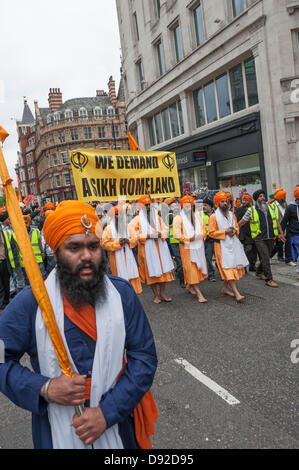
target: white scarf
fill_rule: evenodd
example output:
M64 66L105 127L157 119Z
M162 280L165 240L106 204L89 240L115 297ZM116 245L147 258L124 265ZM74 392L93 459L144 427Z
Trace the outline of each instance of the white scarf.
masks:
M222 265L223 269L244 268L250 264L245 254L243 246L236 235L232 237L227 235L225 240L220 240L221 248L222 261ZM225 230L230 227L235 227L235 223L233 215L229 210L228 217L225 217L219 207L216 211L216 217L217 223L219 230Z
M160 277L162 274L171 272L174 268L173 262L170 254L168 246L166 241L162 241L159 237L158 243L161 260L161 263L160 260L155 241L154 239L150 239L146 240L145 245L145 252L148 271L150 277ZM139 214L140 220L141 230L144 235L151 235L154 229L150 225L142 209ZM160 222L155 211L154 214L154 221L157 232L161 232Z
M184 232L185 232L188 238L193 238L194 234L197 239L191 242L190 243L190 260L197 265L198 269L204 274L207 274L207 267L205 254L205 250L203 240L202 227L199 220L199 216L195 213L195 229L190 219L186 214L184 210L179 213L182 219ZM192 215L190 212L190 218Z
M122 367L125 338L125 331L124 318L121 297L117 290L106 275L105 279L107 291L106 301L101 305L96 305L97 342L94 356L91 385L90 408L99 406L102 395L115 385L116 379ZM75 408L71 406L63 406L51 402L48 406L48 416L50 424L53 444L53 449L80 449L89 448L79 438L70 424L75 413ZM60 376L61 372L53 346L46 326L39 307L38 307L35 326L38 357L41 374L48 377L53 378ZM45 283L55 315L57 324L59 329L68 355L73 372L78 373L69 351L64 332L64 311L60 285L56 269L53 269ZM118 430L118 425L116 424L104 432L93 444L95 449L124 449Z
M130 247L127 244L119 250L115 251L115 256L117 271L118 276L125 279L129 281L131 279L135 279L139 277L139 273L136 261L133 253ZM119 234L116 228L115 220L113 219L111 222L111 230L112 236L114 240L119 240ZM129 239L129 235L127 226L125 226L124 234L122 234L122 237Z

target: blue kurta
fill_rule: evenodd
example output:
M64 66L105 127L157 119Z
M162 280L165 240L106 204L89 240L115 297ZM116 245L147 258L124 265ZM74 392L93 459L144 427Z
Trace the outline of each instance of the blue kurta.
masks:
M52 448L52 437L47 412L47 404L40 395L41 386L50 378L41 375L38 360L35 327L37 304L30 287L26 287L6 308L0 317L0 338L5 344L5 363L0 365L0 391L18 406L32 412L32 427L34 447L38 449L47 449ZM125 342L127 367L115 386L102 396L100 406L106 420L108 428L118 423L120 435L123 441L124 448L138 448L135 438L133 421L130 415L152 384L157 365L157 359L153 336L150 326L142 306L130 283L122 279L109 275L109 278L121 296L123 308L126 334ZM66 340L73 360L80 374L90 376L93 364L93 349L89 338L65 315L64 327ZM25 352L29 355L34 372L18 363Z

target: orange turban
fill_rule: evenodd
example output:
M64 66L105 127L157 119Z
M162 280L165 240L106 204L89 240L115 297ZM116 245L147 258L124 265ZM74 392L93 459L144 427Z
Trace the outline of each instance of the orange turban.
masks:
M31 223L31 217L28 215L24 215L23 218L24 216L24 221L26 221Z
M186 204L188 204L188 203L192 205L192 206L195 205L195 201L193 197L187 195L180 199L181 208L182 207Z
M274 199L277 200L284 200L286 197L286 193L287 195L286 191L285 191L281 188L279 189L277 189L274 193Z
M114 206L109 209L108 214L110 218L111 216L111 218L116 214L121 213L125 211L125 209L124 205L116 205L118 206Z
M139 198L138 203L139 208L142 204L144 206L152 203L152 202L151 198L147 195L146 195Z
M218 208L220 202L225 199L228 200L228 193L221 191L214 196L214 203L216 208Z
M55 210L55 204L51 202L47 202L49 203L45 204L44 209L46 211L50 209L51 211L51 209Z
M296 187L294 191L294 195L295 199L299 199L299 187Z
M172 203L176 201L176 198L172 197L170 198L168 198L164 200L164 202L166 205L170 205Z
M243 194L242 200L245 199L249 201L251 204L253 201L253 200L251 196L247 194L245 194L244 196Z
M87 229L81 224L84 223L83 217L87 216L87 224L92 226L88 229L90 233L100 237L102 231L98 216L93 207L88 204L78 201L70 200L68 201L64 201L58 205L55 211L48 211L43 228L43 234L46 242L55 253L60 245L71 235L85 233Z

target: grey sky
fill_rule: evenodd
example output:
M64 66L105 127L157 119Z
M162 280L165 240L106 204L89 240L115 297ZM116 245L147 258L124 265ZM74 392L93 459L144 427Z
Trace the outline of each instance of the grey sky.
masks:
M18 145L15 121L10 118L21 119L23 110L23 96L27 97L30 108L34 115L34 100L38 100L40 107L48 107L48 94L50 88L60 88L63 94L63 101L77 97L95 96L97 88L108 91L107 82L112 74L118 88L120 77L120 45L115 0L28 0L24 3L20 0L1 1L0 56L0 123L10 134L2 148L11 175L16 184L14 168L17 158Z

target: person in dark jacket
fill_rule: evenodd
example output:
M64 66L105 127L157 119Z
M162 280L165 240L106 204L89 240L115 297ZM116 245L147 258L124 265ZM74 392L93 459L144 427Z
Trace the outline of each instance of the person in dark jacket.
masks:
M256 272L257 251L253 238L252 240L250 225L249 220L245 225L240 228L239 239L244 246L244 250L249 262L249 271ZM246 213L248 209L252 205L253 201L252 197L248 194L244 194L242 198L242 207L235 209L235 213L238 223Z
M299 186L297 186L294 191L294 201L290 203L287 207L283 218L281 224L282 230L286 231L287 238L290 238L292 251L293 261L297 261L297 277L299 280Z

